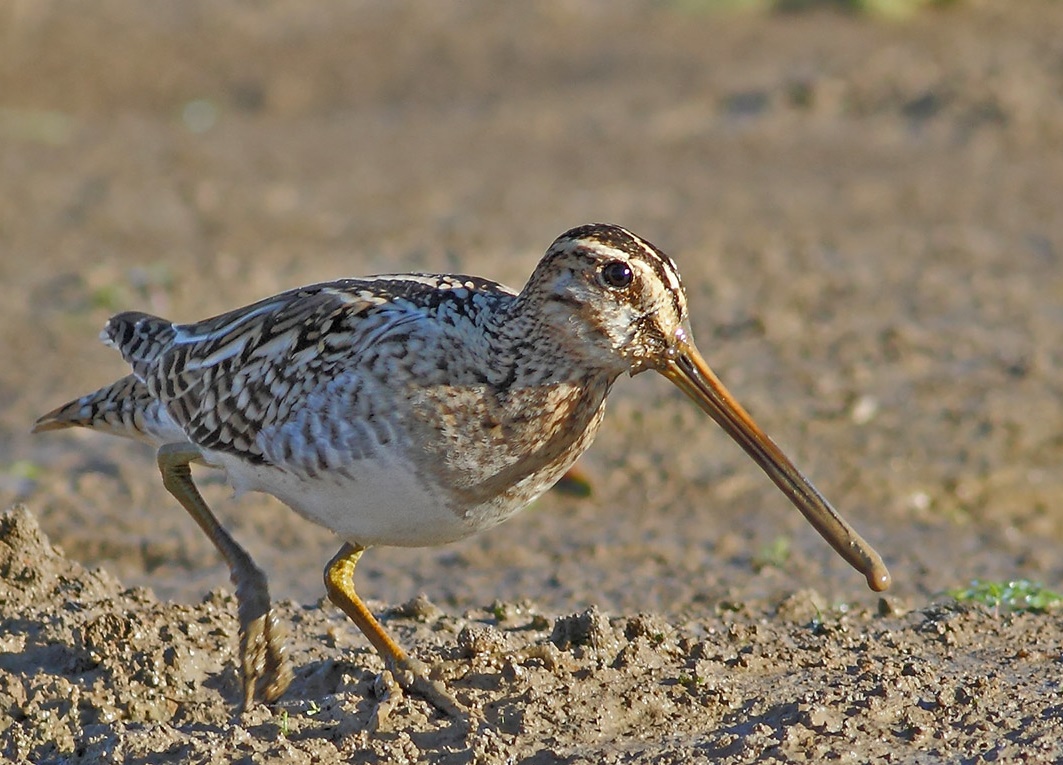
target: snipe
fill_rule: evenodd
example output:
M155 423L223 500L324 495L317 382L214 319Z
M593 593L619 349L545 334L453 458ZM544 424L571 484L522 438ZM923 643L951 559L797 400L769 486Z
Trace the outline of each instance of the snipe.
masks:
M485 279L458 275L401 274L342 280L295 289L201 322L180 325L145 313L124 313L110 319L101 336L132 366L132 375L47 413L36 424L36 432L78 426L146 441L158 447L158 462L165 486L201 526L228 562L239 604L244 705L279 697L292 679L279 626L272 615L266 577L218 521L191 480L190 462L224 469L235 490L269 492L303 516L334 531L345 544L324 570L328 596L353 619L406 685L449 713L457 708L450 695L390 638L354 591L353 572L362 551L373 545L426 546L455 541L504 521L553 485L589 446L602 420L607 393L620 374L657 370L686 393L747 451L839 554L864 574L871 589L885 590L891 579L881 559L841 517L724 388L693 345L685 293L675 263L649 242L616 225L592 224L569 230L553 243L520 293Z

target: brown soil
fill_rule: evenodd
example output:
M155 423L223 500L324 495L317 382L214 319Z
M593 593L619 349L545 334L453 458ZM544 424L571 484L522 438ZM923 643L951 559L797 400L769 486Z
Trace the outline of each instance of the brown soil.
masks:
M1063 587L1063 217L1063 4L968 2L893 25L828 13L717 17L689 3L398 4L174 3L107 0L87 15L47 2L0 6L0 350L0 507L26 503L0 521L0 756L16 762L326 762L1055 761L1063 757L1063 616L958 605L942 593L975 580L1031 579ZM584 499L554 492L497 530L443 549L373 549L359 566L359 587L407 648L433 666L471 713L455 722L392 689L364 638L321 597L320 570L338 543L266 496L231 499L220 476L198 473L209 501L269 574L288 626L297 680L281 701L236 717L235 605L214 549L161 486L149 448L89 434L28 435L35 416L126 372L119 357L94 341L109 314L135 308L192 321L303 282L391 270L461 270L520 285L555 234L592 219L623 223L672 253L684 274L700 347L720 376L890 564L896 586L883 601L821 541L745 456L669 384L652 374L619 383L599 441L581 464L594 491Z

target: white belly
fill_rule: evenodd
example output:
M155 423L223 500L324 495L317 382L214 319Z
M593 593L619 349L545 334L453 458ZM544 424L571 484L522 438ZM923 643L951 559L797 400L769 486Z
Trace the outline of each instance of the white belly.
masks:
M226 470L234 492L259 491L273 495L304 517L331 530L345 541L362 546L431 546L462 539L491 524L476 523L479 514L455 512L448 506L444 492L433 489L417 479L411 465L399 458L382 461L367 460L355 462L344 472L326 471L311 480L270 466L249 464L232 455L221 452L205 452L206 462Z

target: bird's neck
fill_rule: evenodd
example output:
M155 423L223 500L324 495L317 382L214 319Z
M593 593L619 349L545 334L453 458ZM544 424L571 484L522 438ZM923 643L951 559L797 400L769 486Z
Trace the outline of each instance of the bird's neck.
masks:
M578 335L570 312L565 311L566 306L553 304L522 293L492 317L490 326L485 333L491 346L492 367L502 380L502 385L515 384L525 386L603 381L610 385L625 368L619 364L603 364L599 354L589 354L586 340Z

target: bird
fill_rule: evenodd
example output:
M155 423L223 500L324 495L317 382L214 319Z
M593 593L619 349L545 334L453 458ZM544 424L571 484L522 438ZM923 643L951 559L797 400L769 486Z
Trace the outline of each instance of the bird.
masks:
M34 432L81 427L154 445L164 486L201 527L228 564L238 604L241 709L280 698L294 677L284 645L284 630L271 606L267 577L218 520L192 481L191 463L222 469L236 493L262 491L335 534L343 545L323 570L327 596L361 629L405 690L423 697L446 714L461 714L453 695L387 633L355 591L353 575L361 554L371 546L435 547L491 528L523 509L559 480L590 445L602 422L607 396L619 377L654 370L675 384L743 448L837 552L878 592L890 587L890 574L878 553L852 528L725 388L694 344L686 295L676 263L653 244L619 225L600 223L576 226L554 240L520 292L490 280L469 275L412 273L342 279L296 288L205 320L182 324L137 311L120 313L107 322L100 339L120 352L132 373L39 417Z

